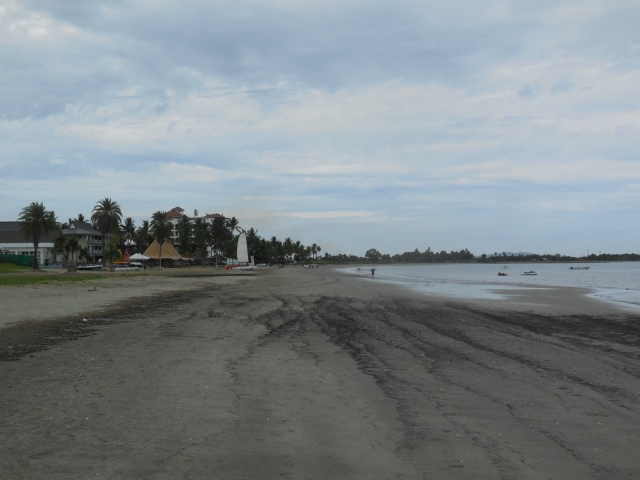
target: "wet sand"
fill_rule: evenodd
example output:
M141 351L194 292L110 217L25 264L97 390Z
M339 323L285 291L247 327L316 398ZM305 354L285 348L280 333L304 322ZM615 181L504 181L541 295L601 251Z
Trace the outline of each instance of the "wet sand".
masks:
M60 269L38 273L27 272L9 276L45 275L54 278L60 276L69 276L86 279L86 281L69 283L65 282L16 286L0 286L0 299L2 307L0 318L0 329L19 321L29 320L38 321L88 312L108 311L123 304L134 304L141 299L178 292L236 282L240 277L253 278L247 272L237 271L229 273L222 269L204 268L191 268L189 269L152 269L136 272L80 272L69 274Z
M606 479L639 477L640 320L570 289L557 289L538 298L539 290L505 303L465 302L418 295L387 284L346 277L330 269L266 269L239 280L190 279L184 290L141 299L115 310L79 311L36 321L26 313L0 330L0 467L3 478L112 478L117 479L240 478L385 478L519 478ZM32 295L32 308L41 308L37 295Z

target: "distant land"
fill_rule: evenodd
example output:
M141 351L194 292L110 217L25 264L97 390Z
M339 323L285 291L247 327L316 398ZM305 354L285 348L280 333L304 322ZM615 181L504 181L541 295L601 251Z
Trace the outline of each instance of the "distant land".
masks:
M388 263L512 263L535 262L551 262L555 263L572 262L607 262L630 261L640 261L640 254L632 253L614 254L604 253L587 255L578 257L558 254L538 254L527 252L496 252L489 254L474 255L467 249L448 252L444 250L435 252L428 248L422 253L417 248L413 251L394 255L384 254L373 248L366 252L364 256L339 254L335 255L325 254L324 260L333 263L359 263L366 262L383 264Z

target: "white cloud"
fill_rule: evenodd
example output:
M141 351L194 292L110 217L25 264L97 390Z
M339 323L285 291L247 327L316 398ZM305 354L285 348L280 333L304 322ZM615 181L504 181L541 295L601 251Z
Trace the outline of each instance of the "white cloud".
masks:
M359 211L314 211L310 212L291 212L284 215L295 218L310 219L346 219L344 218L355 219L353 218L371 220L384 218L384 216L375 212Z
M640 8L631 1L495 2L395 2L252 2L245 4L195 2L189 10L170 2L135 2L127 5L95 3L73 4L32 0L28 2L4 2L0 14L0 215L11 218L32 195L47 197L65 209L102 195L118 196L131 211L142 212L187 202L200 209L221 207L275 231L285 225L303 232L334 222L335 244L363 248L355 233L346 234L349 221L375 223L388 229L393 222L406 221L416 226L415 236L427 236L434 217L453 243L466 222L478 231L504 215L523 228L526 221L513 212L526 209L531 219L543 215L577 215L587 211L627 214L640 182L640 67L635 19L640 18ZM556 232L546 232L550 244Z

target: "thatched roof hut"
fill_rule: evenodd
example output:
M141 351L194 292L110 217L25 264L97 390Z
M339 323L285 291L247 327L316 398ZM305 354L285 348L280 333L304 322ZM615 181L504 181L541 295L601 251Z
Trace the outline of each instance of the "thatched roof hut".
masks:
M165 241L162 246L162 259L181 260L182 258L180 254L176 250L170 242ZM143 255L155 260L160 260L160 244L155 239Z

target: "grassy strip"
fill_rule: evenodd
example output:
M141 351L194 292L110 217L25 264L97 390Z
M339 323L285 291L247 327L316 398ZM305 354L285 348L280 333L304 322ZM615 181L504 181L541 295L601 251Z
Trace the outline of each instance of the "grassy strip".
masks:
M31 270L31 267L21 266L10 263L0 263L0 274L13 273L26 271Z
M49 276L14 276L0 277L0 286L18 286L38 284L63 283L71 283L82 282L90 280L100 279L104 277L98 275L89 277L67 276L56 275L55 277Z

